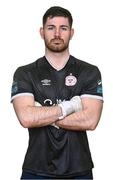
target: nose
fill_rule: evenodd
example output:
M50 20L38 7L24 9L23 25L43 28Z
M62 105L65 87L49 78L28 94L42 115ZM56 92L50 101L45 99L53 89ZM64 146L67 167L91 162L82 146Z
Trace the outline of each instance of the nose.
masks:
M56 28L55 31L55 37L60 37L60 28Z

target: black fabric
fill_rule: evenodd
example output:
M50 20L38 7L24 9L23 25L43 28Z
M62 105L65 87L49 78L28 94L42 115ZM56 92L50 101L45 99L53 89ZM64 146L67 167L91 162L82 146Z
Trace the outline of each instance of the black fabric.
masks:
M93 180L93 174L91 170L87 172L82 173L84 174L83 175L73 176L66 178L67 177L63 178L59 177L60 178L54 177L54 178L46 176L42 176L30 173L23 171L22 174L21 179L25 179L23 180L28 179L30 179L28 180L33 179L52 179L50 180L59 179L69 179L67 180L73 179L77 179L84 180L82 179L87 180Z
M12 98L16 97L16 95L21 95L24 93L31 93L34 97L35 101L39 102L43 106L48 106L56 104L64 100L70 100L73 96L80 95L78 96L86 95L95 96L93 97L102 99L102 91L101 76L100 72L97 67L84 62L77 59L72 56L71 55L65 67L59 71L55 70L48 62L45 57L40 58L35 62L26 66L18 68L14 75L14 81L12 89ZM89 170L93 168L93 164L89 148L88 142L87 135L85 131L73 131L62 129L63 128L57 129L52 126L45 126L47 127L35 128L29 128L29 144L27 152L24 161L23 168L25 171L33 173L44 176L56 177L67 177L72 176L78 174L82 174L82 172Z

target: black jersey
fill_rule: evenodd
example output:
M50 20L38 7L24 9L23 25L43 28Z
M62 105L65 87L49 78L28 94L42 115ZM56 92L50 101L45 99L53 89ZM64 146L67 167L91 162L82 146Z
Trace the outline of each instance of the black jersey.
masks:
M25 66L19 67L16 71L14 75L14 81L12 87L12 100L18 96L27 95L34 96L35 101L39 103L43 106L50 106L58 103L64 100L70 100L74 96L78 95L82 97L90 97L102 100L102 87L101 76L100 72L96 66L90 64L83 61L77 59L72 56L71 55L68 61L64 68L58 71L51 66L48 62L44 56L31 64ZM57 129L53 126L49 125L44 127L36 128L29 128L29 144L28 148L23 165L23 170L40 175L44 175L54 177L69 177L72 175L80 174L93 168L93 164L89 147L88 142L87 135L85 131L78 131L66 130L62 128Z

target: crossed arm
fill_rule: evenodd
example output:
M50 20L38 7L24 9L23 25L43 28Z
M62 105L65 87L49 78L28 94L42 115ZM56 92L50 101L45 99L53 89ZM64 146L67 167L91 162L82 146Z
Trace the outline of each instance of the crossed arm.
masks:
M26 128L39 127L50 125L53 123L54 123L58 126L65 129L76 130L94 130L96 127L99 121L101 115L103 104L104 103L100 100L95 99L91 98L82 98L82 102L83 110L78 112L75 112L65 117L64 119L60 120L59 119L62 115L62 111L60 107L56 105L57 106L49 106L51 107L43 106L35 106L35 102L33 97L31 96L19 96L21 97L16 97L13 101L13 105L17 116L22 126Z

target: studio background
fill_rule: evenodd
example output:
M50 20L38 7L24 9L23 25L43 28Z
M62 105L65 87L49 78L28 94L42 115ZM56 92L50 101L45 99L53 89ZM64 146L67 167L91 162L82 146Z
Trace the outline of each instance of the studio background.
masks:
M42 16L49 7L55 5L63 6L65 8L69 9L72 14L74 20L73 25L75 32L74 36L70 44L70 53L80 59L98 66L102 75L104 94L104 107L100 122L96 130L88 133L89 141L92 155L95 167L93 171L95 180L103 179L104 180L113 178L112 170L113 166L113 139L112 141L113 133L113 120L112 116L113 108L113 67L113 19L112 0L40 0L42 1L34 0L1 0L0 3L0 82L1 86L0 91L0 179L20 180L21 169L28 143L28 134L27 129L22 128L17 119L10 101L11 86L14 72L18 66L21 66L32 62L44 55L44 44L39 34L39 29L42 24Z

